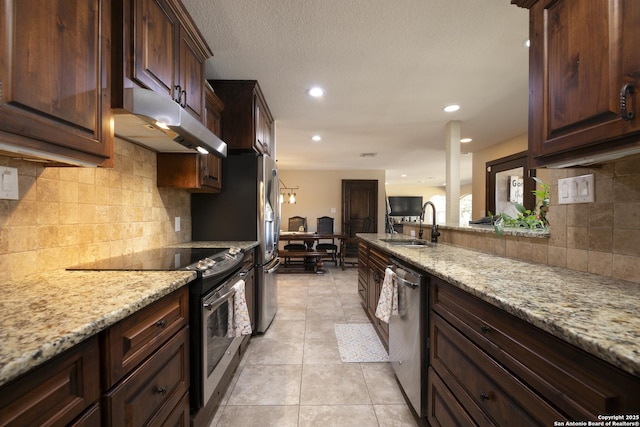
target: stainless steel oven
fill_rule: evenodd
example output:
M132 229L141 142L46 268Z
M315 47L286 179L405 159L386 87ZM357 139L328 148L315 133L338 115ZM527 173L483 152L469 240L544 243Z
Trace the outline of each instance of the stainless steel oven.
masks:
M192 381L197 380L202 381L203 403L208 402L216 388L227 371L239 349L244 337L230 337L229 313L233 308L233 301L235 294L234 285L240 280L244 280L248 273L245 268L227 280L221 285L200 298L200 337L201 347L200 352L201 376L192 377Z

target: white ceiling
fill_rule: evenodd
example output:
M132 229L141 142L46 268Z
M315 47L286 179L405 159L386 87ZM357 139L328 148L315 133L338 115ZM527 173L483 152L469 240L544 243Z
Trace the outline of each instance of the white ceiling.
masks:
M182 0L215 54L207 63L207 79L257 79L277 124L277 158L280 169L385 169L388 184L442 185L445 181L445 124L451 120L460 120L462 137L474 138L472 143L461 145L463 153L476 151L527 132L528 52L523 43L528 36L528 10L510 5L508 0ZM467 184L471 179L471 155L462 155L460 181ZM321 85L327 92L322 99L311 98L305 92L314 85ZM444 113L443 107L451 102L462 106L457 113ZM314 133L322 136L322 142L311 142ZM375 157L360 157L360 153L378 153Z

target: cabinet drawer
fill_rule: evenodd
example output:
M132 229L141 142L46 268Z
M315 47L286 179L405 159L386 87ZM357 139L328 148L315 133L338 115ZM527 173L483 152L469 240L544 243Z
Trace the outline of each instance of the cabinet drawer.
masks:
M158 425L166 419L188 391L189 383L189 370L188 353L189 341L188 328L183 328L153 355L137 368L106 396L105 400L107 409L108 425L119 426L127 426Z
M514 376L445 321L439 315L432 315L431 320L431 363L435 370L443 379L445 384L458 383L451 387L453 393L465 408L478 407L498 425L516 425L520 426L537 425L553 425L554 420L564 419L563 415L523 384Z
M389 261L390 257L389 255L374 248L370 248L370 263L378 270L384 275L384 271L389 264L391 262Z
M573 419L594 419L600 414L615 414L640 411L640 400L631 397L640 395L640 381L599 359L461 290L435 279L432 288L432 308L476 344L510 370L523 381L536 390Z
M103 344L106 358L103 368L107 388L111 387L152 353L171 336L188 323L188 287L184 287L163 298L121 321L103 333Z
M80 414L100 397L99 370L99 351L98 340L94 337L62 354L56 358L6 386L0 390L0 426L13 426L17 427L43 425L54 426L65 426Z
M484 426L493 424L485 416L482 423L475 422L471 416L467 413L441 379L432 368L429 368L427 393L428 399L428 421L432 427L445 427L454 426L458 427L476 426L480 425Z

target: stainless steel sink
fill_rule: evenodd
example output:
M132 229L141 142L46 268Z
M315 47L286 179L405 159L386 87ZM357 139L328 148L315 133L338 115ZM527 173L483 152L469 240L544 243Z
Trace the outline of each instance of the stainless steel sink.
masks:
M415 239L406 240L392 239L381 239L381 241L394 246L411 247L417 248L424 247L431 247L435 246L435 244L425 240Z

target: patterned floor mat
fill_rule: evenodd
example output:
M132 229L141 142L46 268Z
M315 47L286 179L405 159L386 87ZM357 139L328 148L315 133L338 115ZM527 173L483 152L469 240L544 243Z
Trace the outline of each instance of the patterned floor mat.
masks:
M388 355L380 340L371 324L335 324L334 327L340 354L342 362L385 362L389 361Z

